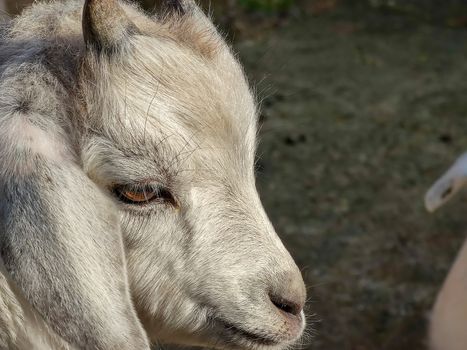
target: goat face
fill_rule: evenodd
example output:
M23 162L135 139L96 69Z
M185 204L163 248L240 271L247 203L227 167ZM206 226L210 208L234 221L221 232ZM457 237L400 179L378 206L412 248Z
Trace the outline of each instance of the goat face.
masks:
M90 0L84 13L84 33L88 49L82 72L81 84L87 110L87 132L82 135L82 157L86 173L96 182L113 193L119 204L130 288L137 312L151 340L229 348L281 348L299 339L304 327L305 288L299 270L277 236L264 211L255 188L254 161L257 115L254 101L241 68L210 22L192 2L176 2L163 19L153 21L128 8L124 11L118 4L108 1L109 6L98 6ZM113 20L111 30L106 23Z

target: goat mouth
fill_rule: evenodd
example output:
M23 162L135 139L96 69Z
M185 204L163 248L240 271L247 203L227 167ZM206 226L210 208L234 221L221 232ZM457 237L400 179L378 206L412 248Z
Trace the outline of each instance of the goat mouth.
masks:
M280 345L283 342L276 336L260 334L255 332L246 330L240 327L225 321L221 320L219 321L222 326L224 333L228 339L229 342L233 342L237 343L240 342L249 344L244 348L253 348L256 346L272 347Z

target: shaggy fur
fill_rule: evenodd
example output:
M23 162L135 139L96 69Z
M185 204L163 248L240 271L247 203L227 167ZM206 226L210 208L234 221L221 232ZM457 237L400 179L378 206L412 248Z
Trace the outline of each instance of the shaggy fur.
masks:
M211 22L192 1L165 1L165 10L151 18L133 6L110 0L88 0L85 5L77 1L38 3L4 26L0 54L0 198L0 349L147 349L155 341L228 348L282 348L294 342L303 332L305 290L299 270L277 236L262 207L255 188L254 159L257 115L254 101L241 68ZM142 204L131 204L118 195L118 188L145 188L158 187L160 199Z

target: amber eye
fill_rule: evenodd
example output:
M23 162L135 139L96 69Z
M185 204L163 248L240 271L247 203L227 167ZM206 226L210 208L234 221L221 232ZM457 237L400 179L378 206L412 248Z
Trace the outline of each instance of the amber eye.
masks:
M113 188L113 192L117 197L121 201L128 204L143 205L152 202L157 201L161 203L167 203L172 205L177 206L177 203L172 195L168 189L161 186L150 184L138 184L136 185L118 185Z

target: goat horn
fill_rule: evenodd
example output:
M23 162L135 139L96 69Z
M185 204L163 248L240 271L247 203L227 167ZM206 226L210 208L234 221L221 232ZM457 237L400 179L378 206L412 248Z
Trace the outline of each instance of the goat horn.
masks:
M166 0L161 2L163 3L163 4L170 12L180 14L178 15L183 15L189 11L190 9L194 7L195 3L193 0Z
M171 9L171 10L180 14L184 14L185 12L185 10L181 1L179 0L167 0L166 2L166 6Z
M101 50L116 50L130 35L138 33L138 30L128 17L119 4L117 0L86 0L83 11L83 18L82 22L84 39L87 47L92 47Z

